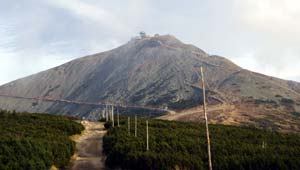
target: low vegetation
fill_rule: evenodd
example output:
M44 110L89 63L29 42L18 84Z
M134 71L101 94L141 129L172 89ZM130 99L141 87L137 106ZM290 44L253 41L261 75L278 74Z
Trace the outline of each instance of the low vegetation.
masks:
M271 104L276 106L276 107L280 106L276 103L277 102L272 100L266 99L267 100L262 99L255 99L254 102L256 104Z
M120 127L110 128L107 134L104 138L104 151L107 155L106 164L110 167L120 167L124 169L142 170L184 170L191 169L204 170L208 168L207 160L205 128L204 124L173 122L158 120L149 120L150 150L146 152L146 128L145 119L138 119L138 134L136 138L134 135L134 118L131 119L131 131L129 136L127 129L127 118L122 117ZM212 151L213 167L214 170L300 170L300 136L296 134L284 134L275 132L271 132L250 128L239 127L219 125L210 125Z
M172 103L169 103L169 108L176 110L186 109L187 108L191 108L199 105L199 103L203 102L198 100L192 99L190 100L180 100L176 102Z
M166 113L165 111L159 110L152 110L140 108L126 108L124 109L122 108L119 110L122 115L130 116L134 116L134 114L137 114L142 116L143 117L153 118L156 117L160 116Z
M0 169L5 170L17 169L20 170L40 170L49 169L53 164L57 167L63 167L68 163L75 150L75 144L69 137L69 136L80 133L84 127L80 124L73 121L66 117L42 114L16 113L14 112L0 111Z
M300 117L300 113L298 112L293 112L293 115L298 118Z

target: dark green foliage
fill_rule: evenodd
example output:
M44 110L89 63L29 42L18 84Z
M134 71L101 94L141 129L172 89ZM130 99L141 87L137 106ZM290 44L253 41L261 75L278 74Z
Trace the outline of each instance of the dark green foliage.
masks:
M294 104L295 103L292 99L286 98L282 98L281 101L281 103L286 104Z
M104 126L106 130L107 129L108 129L112 127L112 122L108 121L110 122L105 122Z
M40 170L49 169L51 165L55 165L58 167L62 167L68 163L75 150L75 143L68 137L81 132L83 129L82 125L71 120L67 117L42 114L16 113L12 112L0 111L0 169L9 170L7 169L29 170Z
M106 118L101 118L97 121L102 122L106 122Z
M300 113L298 112L293 112L293 115L298 118L299 116L300 118Z
M269 104L278 105L275 101L267 99L268 100L260 99L256 99L254 100L255 104Z
M162 115L167 112L160 110L152 110L140 108L127 107L127 108L123 109L125 108L120 108L120 112L122 115L129 116L134 116L135 114L141 116L139 117L152 118L157 117Z
M170 102L168 106L169 106L169 108L177 110L188 108L198 106L196 105L200 105L198 104L203 102L201 101L200 101L193 99L189 99L191 100L180 100L174 103L172 103Z
M134 121L131 122L131 135L128 137L127 126L127 118L122 117L121 122L121 128L110 129L108 133L104 138L104 150L107 155L106 164L111 167L120 167L126 169L141 170L156 170L191 169L204 170L208 168L207 162L206 141L205 128L204 124L188 123L173 122L157 120L149 120L150 147L150 151L146 151L146 127L145 119L138 119L138 137L134 138ZM295 134L286 134L270 132L251 128L238 127L219 125L210 125L213 166L214 170L300 170L300 136Z

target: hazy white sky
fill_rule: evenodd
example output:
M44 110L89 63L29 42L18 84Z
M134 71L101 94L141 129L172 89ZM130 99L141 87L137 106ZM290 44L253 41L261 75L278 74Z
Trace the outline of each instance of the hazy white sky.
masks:
M300 81L300 0L185 0L116 0L112 1L102 0L0 0L0 85L4 83L56 66L65 62L85 55L99 52L113 48L127 42L131 37L136 35L139 31L143 30L150 34L171 34L186 43L194 44L210 54L216 54L226 57L242 67L269 75L292 80Z

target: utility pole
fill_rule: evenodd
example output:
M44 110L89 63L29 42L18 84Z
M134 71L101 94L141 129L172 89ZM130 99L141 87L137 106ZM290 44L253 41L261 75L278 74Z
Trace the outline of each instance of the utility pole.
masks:
M112 114L111 112L112 120L112 126L114 129L114 124L115 126L114 121L114 106L112 104Z
M264 141L263 140L262 147L264 149L266 149L267 145L268 144Z
M135 114L135 137L137 137L137 116Z
M101 119L103 120L105 116L105 110L102 110L102 114Z
M108 105L108 120L111 121L111 114L110 105Z
M117 122L119 128L120 126L119 113L119 109L117 107Z
M108 108L107 103L105 107L105 112L106 122L108 122L108 110L107 106Z
M148 124L148 120L146 120L146 150L149 151L149 131Z
M200 69L201 73L202 81L203 97L203 108L205 119L206 128L207 144L208 156L209 166L209 170L212 170L212 166L211 153L210 142L210 138L208 124L208 120L206 110L206 100L205 85L203 70L202 66Z
M130 135L130 117L128 117L128 135Z

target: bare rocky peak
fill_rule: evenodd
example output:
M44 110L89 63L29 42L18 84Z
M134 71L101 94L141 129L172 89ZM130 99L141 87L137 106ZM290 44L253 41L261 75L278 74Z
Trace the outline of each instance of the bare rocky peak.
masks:
M156 107L167 107L173 110L181 110L187 108L198 106L202 100L202 93L199 73L201 65L203 68L204 66L209 105L232 104L236 106L259 102L263 104L262 108L269 104L282 104L282 101L293 101L290 112L300 112L300 85L296 82L287 81L271 77L245 70L223 57L214 55L210 55L195 46L184 43L171 35L154 36L146 36L134 38L127 43L117 48L104 52L91 55L77 59L62 65L9 83L0 87L0 94L15 96L72 100L88 102L110 102L114 103ZM11 98L0 96L0 107L4 109L12 109L24 111L58 113L65 113L75 115L88 115L95 112L98 108L64 103L50 102L40 102Z

